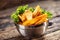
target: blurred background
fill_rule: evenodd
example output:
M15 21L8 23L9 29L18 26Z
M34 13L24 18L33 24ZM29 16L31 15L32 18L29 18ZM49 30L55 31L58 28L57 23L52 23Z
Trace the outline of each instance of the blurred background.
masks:
M23 39L17 31L15 26L13 22L12 21L10 15L11 17L12 12L14 12L18 6L28 4L29 6L36 7L34 6L39 5L43 8L49 11L53 14L53 18L54 17L58 15L60 15L60 0L0 0L0 40L6 39L10 40L8 39L13 40L22 40ZM56 23L52 25L56 28L54 29L59 29L60 25L60 17L59 18L55 18L55 19L51 21L54 23ZM53 37L54 36L49 37L48 36L46 40L48 40L50 37L50 40L52 40L52 38L54 39L53 40L56 38L58 38L58 40L60 40L60 32L57 37L56 35L54 38ZM52 26L51 28L53 28ZM13 37L14 37L14 38L13 39Z
M37 1L60 1L58 0L0 0L0 10L5 9L11 7L13 7L19 5L30 3Z

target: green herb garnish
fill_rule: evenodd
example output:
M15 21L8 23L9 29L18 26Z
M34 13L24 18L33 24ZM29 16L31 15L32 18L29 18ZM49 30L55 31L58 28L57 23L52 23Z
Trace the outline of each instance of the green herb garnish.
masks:
M19 14L25 13L24 12L28 7L28 5L24 5L26 6L19 6L16 11L19 11Z
M31 7L28 9L33 12L35 9Z
M19 22L19 19L17 14L15 13L14 12L11 16L11 18L15 21L13 22L17 22L15 23Z
M41 9L43 14L47 14L48 15L48 19L52 18L52 13L43 9Z

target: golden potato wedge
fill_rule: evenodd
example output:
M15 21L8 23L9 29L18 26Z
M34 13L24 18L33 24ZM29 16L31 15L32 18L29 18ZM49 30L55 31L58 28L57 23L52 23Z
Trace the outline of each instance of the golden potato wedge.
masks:
M38 16L32 19L33 20L28 20L24 22L23 23L24 26L28 26L33 24L40 20L44 17L48 18L47 17L47 14L43 14L43 15Z
M33 13L34 17L35 17L42 14L41 9L39 5L37 5L37 6Z
M19 15L18 16L21 20L23 23L26 19L26 16L24 14L23 16Z
M38 21L33 25L43 24L41 23L47 22L47 18L42 18L42 19Z
M29 10L25 10L25 12L21 15L22 14L18 15L22 22L24 22L26 20L31 20L33 17L32 12Z
M31 11L30 10L26 10L24 14L25 14L27 20L29 20L33 19L33 16Z

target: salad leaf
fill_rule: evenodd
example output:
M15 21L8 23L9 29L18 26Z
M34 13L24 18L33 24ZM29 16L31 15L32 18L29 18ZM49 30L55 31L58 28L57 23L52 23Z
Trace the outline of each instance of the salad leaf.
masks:
M28 7L28 5L24 5L26 6L19 6L16 11L19 11L18 15L19 14L20 14L24 12Z
M31 7L28 9L33 12L35 9Z
M51 13L47 11L47 12L44 13L48 15L48 18L52 18L52 14Z
M41 9L43 14L47 14L48 15L48 19L52 18L52 13L43 9Z
M15 23L19 22L19 19L17 14L15 13L14 12L11 16L11 18L15 21L13 22L17 22Z

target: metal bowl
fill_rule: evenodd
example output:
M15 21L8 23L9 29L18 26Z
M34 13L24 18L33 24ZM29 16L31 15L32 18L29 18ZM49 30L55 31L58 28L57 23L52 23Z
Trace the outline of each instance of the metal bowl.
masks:
M21 35L23 35L25 37L30 37L28 38L36 37L40 37L43 33L44 35L44 33L46 30L47 26L47 22L42 23L44 24L37 25L33 26L35 25L32 25L28 27L29 26L25 26L18 24L16 24L16 27L19 33L21 33Z

